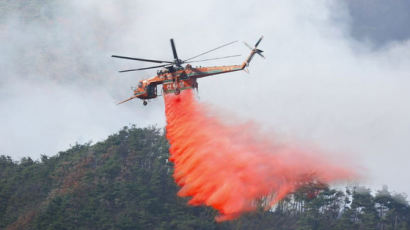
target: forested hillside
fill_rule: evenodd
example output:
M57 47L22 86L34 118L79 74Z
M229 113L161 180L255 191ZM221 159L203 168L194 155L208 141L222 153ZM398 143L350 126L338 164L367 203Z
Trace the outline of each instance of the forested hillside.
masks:
M385 188L373 194L369 189L358 187L348 188L343 191L332 189L326 185L316 182L306 185L296 193L292 194L269 211L260 210L247 214L236 220L217 224L213 218L218 214L209 207L193 207L186 204L187 200L176 196L178 189L172 178L172 164L168 162L168 144L162 130L151 128L124 127L121 131L96 144L77 144L68 150L51 157L43 156L39 162L26 157L17 163L7 156L0 156L0 229L287 229L291 230L314 229L410 229L410 208L404 194L392 194Z

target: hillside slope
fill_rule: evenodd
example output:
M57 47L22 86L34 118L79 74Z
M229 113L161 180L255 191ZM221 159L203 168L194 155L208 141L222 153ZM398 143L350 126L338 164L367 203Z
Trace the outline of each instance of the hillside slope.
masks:
M186 204L187 200L176 196L178 189L172 177L173 167L168 161L168 143L161 129L152 128L124 127L121 131L96 144L75 145L68 150L51 157L43 156L39 162L24 157L20 162L15 162L9 157L0 155L0 229L290 229L408 229L410 225L410 208L404 194L392 194L385 188L373 195L370 190L358 187L349 188L345 191L339 191L317 182L307 184L295 193L289 196L270 211L260 210L245 215L234 221L216 223L213 218L218 214L213 209L205 207L193 207Z
M14 163L9 157L1 156L0 161L0 228L13 229L152 229L172 228L185 229L215 228L213 211L209 209L187 207L186 201L176 196L177 188L172 179L172 166L167 162L168 154L168 145L164 136L160 134L160 130L153 128L142 129L126 127L117 134L112 135L106 141L91 145L75 145L70 149L50 158L42 157L41 162L34 162L29 158L22 159L20 164Z

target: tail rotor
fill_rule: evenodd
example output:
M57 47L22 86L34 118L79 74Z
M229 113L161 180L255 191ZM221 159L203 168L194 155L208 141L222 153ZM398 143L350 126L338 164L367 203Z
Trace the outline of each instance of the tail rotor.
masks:
M263 50L257 49L258 46L264 37L265 36L261 36L257 42L255 43L254 47L253 47L247 43L243 41L244 45L246 46L252 51L260 56L265 59L265 56L261 54L263 53L261 52L265 52Z
M257 54L261 57L265 59L265 56L261 54L264 52L264 51L257 48L261 41L262 41L263 37L262 35L256 43L255 43L254 47L253 47L248 44L249 43L243 42L245 46L247 46L251 51L250 55L248 57L244 63L243 66L244 64L243 68L247 67L255 54Z
M259 40L255 43L255 49L257 47L262 40L263 39L263 35L262 35Z
M254 50L255 48L255 53L256 53L260 56L265 59L265 58L262 54L263 51L259 49L257 49L257 48L259 44L262 40L263 39L263 35L262 35L259 40L255 43L255 47Z

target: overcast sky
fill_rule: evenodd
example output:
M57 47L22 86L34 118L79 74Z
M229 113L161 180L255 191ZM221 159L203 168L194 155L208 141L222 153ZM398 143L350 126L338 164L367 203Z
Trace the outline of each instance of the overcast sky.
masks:
M329 152L335 152L357 162L357 166L365 169L366 173L363 183L376 186L387 184L393 190L410 194L410 158L409 154L410 146L410 41L410 5L408 0L387 1L377 0L334 1L328 0L310 1L306 0L242 1L234 4L230 1L103 1L99 0L47 1L13 1L0 3L0 137L0 154L10 155L17 160L24 156L30 156L36 159L42 154L53 155L77 142L100 141L129 123L142 127L150 125L164 126L165 121L162 97L152 101L145 108L138 99L117 107L115 103L129 97L133 92L129 89L139 80L154 75L155 71L147 71L119 74L117 70L147 66L148 64L110 58L111 53L145 58L172 59L169 38L174 37L180 58L186 58L229 41L242 40L253 43L263 34L265 38L259 47L265 51L266 60L255 57L250 67L250 74L239 72L199 80L200 99L236 116L259 123L277 137L319 147ZM201 65L238 64L245 58L249 50L238 43L207 57L216 57L240 53L243 57L223 62L205 63Z

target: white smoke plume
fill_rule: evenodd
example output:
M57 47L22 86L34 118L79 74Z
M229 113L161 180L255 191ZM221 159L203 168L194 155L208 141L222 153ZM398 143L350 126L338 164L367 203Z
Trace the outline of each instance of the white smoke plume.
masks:
M201 100L223 107L240 116L263 124L283 136L290 136L332 151L352 156L369 171L367 183L376 185L387 184L394 190L410 193L410 186L404 183L410 179L407 164L409 160L410 114L410 79L410 43L408 39L373 41L369 38L354 39L351 32L355 25L352 6L342 1L291 1L287 0L267 1L200 1L75 1L41 1L5 1L0 4L0 64L1 68L0 89L1 139L0 154L9 154L15 159L25 156L36 158L41 154L52 155L76 142L98 141L125 125L134 123L141 127L151 124L165 125L162 97L145 107L137 100L118 107L115 103L131 95L130 87L140 79L153 75L156 71L145 71L119 75L116 70L148 66L150 64L110 59L111 53L145 58L172 59L169 38L174 37L179 55L186 58L226 42L238 39L253 43L262 33L265 37L260 46L267 59L255 58L250 67L250 73L233 73L199 80ZM239 44L215 54L248 54L247 48ZM208 64L212 65L241 63L242 58Z

